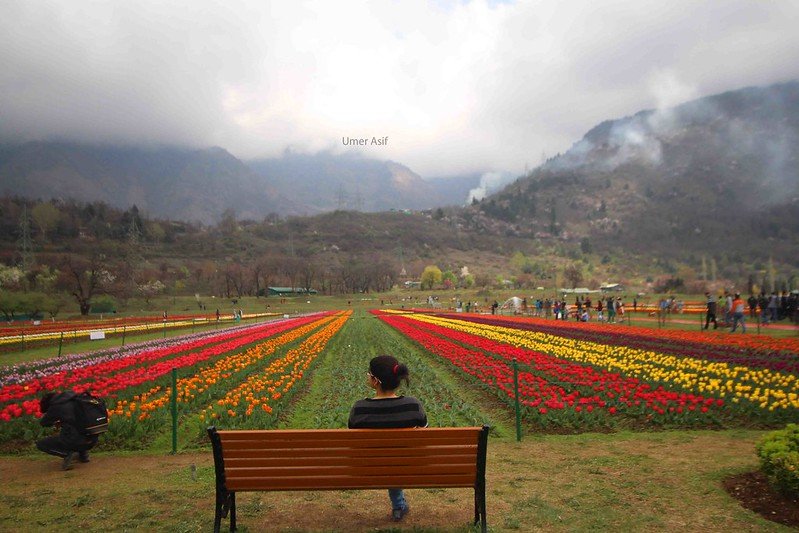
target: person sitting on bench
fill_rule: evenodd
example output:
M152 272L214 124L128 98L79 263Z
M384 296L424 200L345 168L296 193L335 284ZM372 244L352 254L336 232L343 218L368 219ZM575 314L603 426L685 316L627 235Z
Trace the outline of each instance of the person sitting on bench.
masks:
M428 423L424 408L417 398L409 396L398 396L396 392L402 380L409 384L409 372L407 366L399 363L397 359L389 355L381 355L371 359L366 375L369 386L375 390L374 397L357 401L351 409L348 425L349 429L370 428L403 428L426 427ZM408 512L409 508L402 489L393 488L388 490L392 508L392 520L401 521Z

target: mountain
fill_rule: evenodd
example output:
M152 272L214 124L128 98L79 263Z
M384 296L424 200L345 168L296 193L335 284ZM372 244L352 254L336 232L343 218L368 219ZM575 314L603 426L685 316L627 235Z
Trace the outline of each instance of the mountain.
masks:
M395 162L369 159L354 153L336 155L326 151L311 155L287 152L280 158L249 161L249 166L284 195L302 205L306 214L315 214L343 209L373 212L410 209L415 210L427 209L445 205L462 205L465 201L469 190L479 182L479 176L461 176L440 180L425 180L404 165Z
M605 121L590 130L564 154L555 157L477 205L463 210L462 219L477 230L501 225L503 231L512 234L588 243L585 247L611 252L620 248L637 253L684 257L693 254L724 255L731 258L755 255L765 260L772 256L799 265L799 81L758 88L747 88L706 97L666 110L646 110L629 117Z
M281 157L245 163L219 147L199 150L171 147L148 148L90 145L65 142L30 142L0 145L0 194L10 194L30 198L71 198L81 201L101 201L124 209L134 204L142 210L158 217L212 223L219 220L223 212L231 208L239 219L260 219L271 213L282 215L312 215L340 209L352 209L369 212L410 209L417 210L439 206L463 204L476 179L458 177L441 182L428 182L400 163L363 158L355 154L336 155L324 152L314 155L286 153Z
M82 201L102 201L114 206L126 208L134 204L144 211L156 216L180 220L215 222L226 209L233 209L240 218L261 218L264 214L293 204L240 161L221 148L194 150L175 148L148 149L128 147L98 146L61 142L30 142L19 145L3 145L0 149L0 193L32 198L72 198Z

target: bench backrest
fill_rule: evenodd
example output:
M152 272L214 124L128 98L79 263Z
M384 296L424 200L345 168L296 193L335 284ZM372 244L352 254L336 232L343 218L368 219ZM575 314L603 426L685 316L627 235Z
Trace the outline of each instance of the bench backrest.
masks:
M332 430L217 430L213 427L208 430L213 444L218 486L222 486L228 491L256 491L357 489L451 487L475 487L485 479L485 463L488 427Z

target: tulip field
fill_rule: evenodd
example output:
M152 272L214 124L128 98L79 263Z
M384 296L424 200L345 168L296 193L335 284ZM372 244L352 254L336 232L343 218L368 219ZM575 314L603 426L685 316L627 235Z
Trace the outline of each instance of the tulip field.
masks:
M381 319L432 353L448 360L463 372L507 401L514 397L512 361L517 359L519 397L527 419L535 425L580 428L594 427L704 427L777 425L799 420L799 347L797 341L764 337L718 336L669 331L664 336L657 330L616 326L575 324L532 319L513 319L476 316L430 316L423 314L385 313Z
M170 431L170 404L174 395L181 433L195 443L202 441L204 427L213 424L223 428L345 427L351 403L370 394L364 376L370 358L383 352L395 355L411 369L411 386L406 392L422 399L432 426L491 424L498 411L512 419L517 392L524 428L536 431L571 431L618 429L773 427L799 420L799 340L752 335L728 335L470 314L382 311L353 316L352 311L317 313L52 358L0 368L0 446L9 450L20 449L47 432L38 426L40 395L50 390L88 390L108 401L111 427L103 439L107 446L129 449L145 448ZM517 370L518 388L514 387L514 362ZM173 391L172 370L178 377Z

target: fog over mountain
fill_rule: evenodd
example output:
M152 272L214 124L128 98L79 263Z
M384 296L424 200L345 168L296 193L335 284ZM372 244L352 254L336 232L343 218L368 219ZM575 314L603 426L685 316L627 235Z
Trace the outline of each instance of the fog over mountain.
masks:
M682 257L693 254L723 254L733 257L756 256L762 259L774 255L799 267L799 81L763 87L745 88L699 99L675 107L642 111L629 117L604 121L591 129L565 153L554 157L500 192L464 211L463 219L476 230L487 226L497 231L495 220L503 223L508 233L586 243L587 247L611 252L618 249Z
M296 153L347 152L341 137L388 137L386 145L357 147L365 158L400 162L421 176L450 176L474 173L508 172L518 175L547 156L565 151L574 140L603 119L644 109L669 107L701 96L750 85L762 86L799 77L799 3L792 1L713 0L519 2L510 0L430 1L394 1L282 2L255 0L164 2L158 0L87 2L4 0L0 7L0 142L56 141L123 146L182 146L195 151L219 145L241 160L280 158L287 148Z
M82 201L101 201L120 208L134 205L152 216L209 223L216 223L225 211L232 210L238 218L259 220L268 215L312 215L342 209L370 212L394 210L417 210L449 205L464 205L471 189L479 185L480 178L467 176L426 181L401 163L366 158L356 153L338 155L327 152L310 155L287 152L278 158L243 162L220 147L197 150L173 147L150 147L94 145L60 142L30 142L0 145L0 194L15 195L33 199L70 198Z

